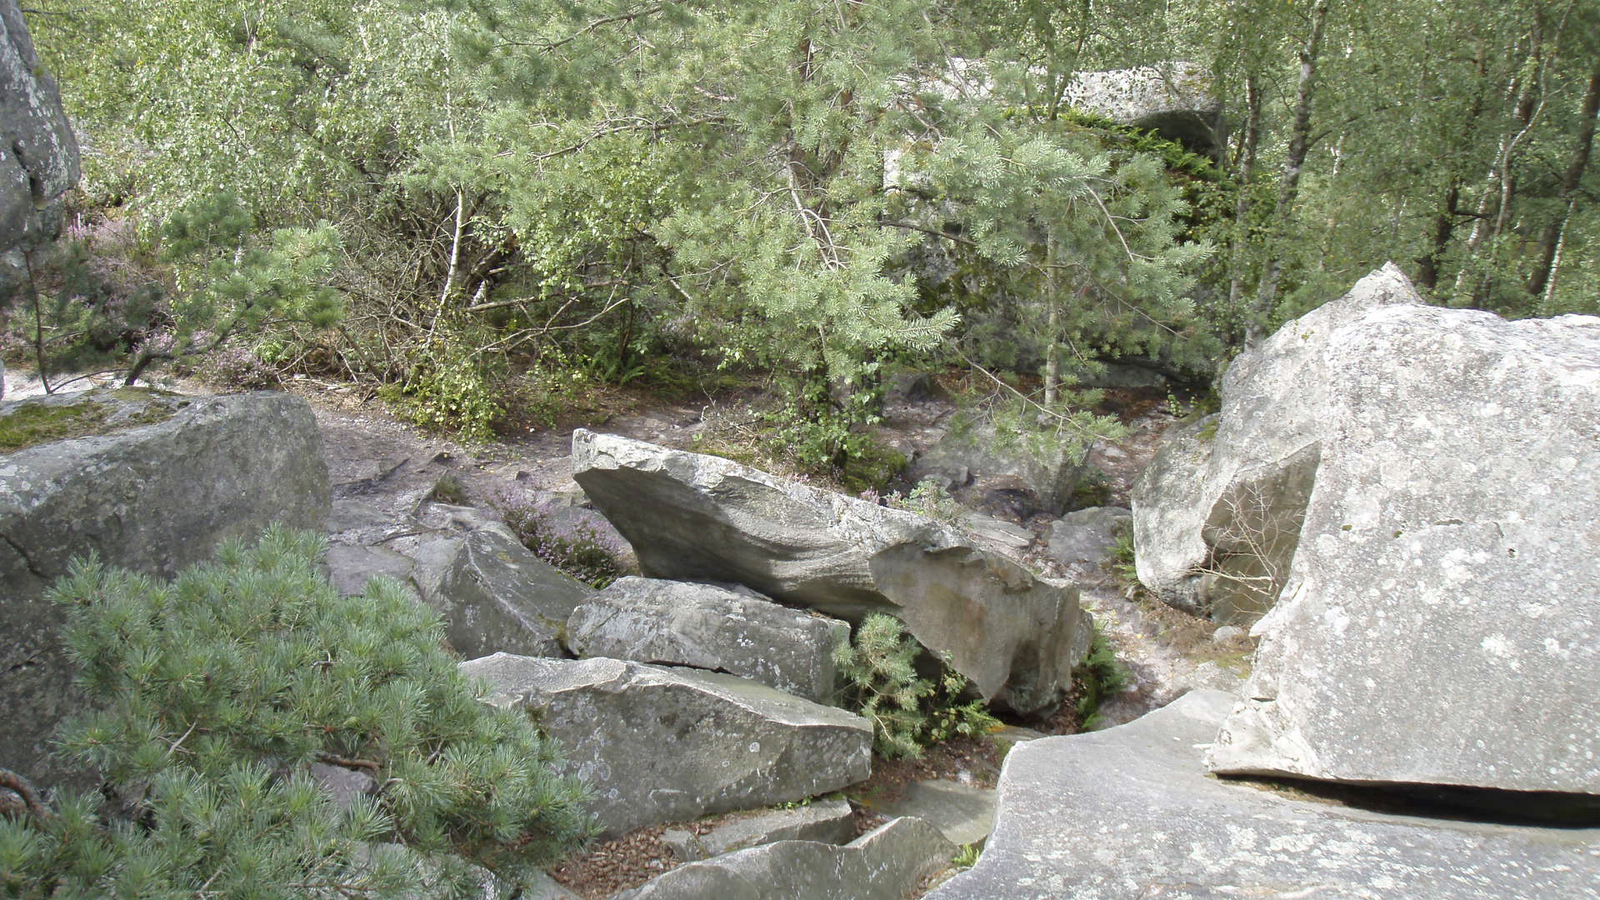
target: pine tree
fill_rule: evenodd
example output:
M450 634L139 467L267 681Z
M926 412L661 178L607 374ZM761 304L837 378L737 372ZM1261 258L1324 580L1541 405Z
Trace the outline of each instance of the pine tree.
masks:
M582 785L553 773L558 751L523 714L488 708L442 648L441 622L392 582L374 579L361 596L340 597L315 570L322 547L316 535L272 529L255 545L224 543L212 564L195 566L168 583L81 560L52 591L54 601L70 606L67 647L94 709L63 726L64 750L103 773L112 803L81 795L0 823L0 891L18 897L410 897L464 892L477 877L465 859L513 876L520 865L550 862L590 834ZM313 763L343 767L371 775L373 788L341 809L309 777Z

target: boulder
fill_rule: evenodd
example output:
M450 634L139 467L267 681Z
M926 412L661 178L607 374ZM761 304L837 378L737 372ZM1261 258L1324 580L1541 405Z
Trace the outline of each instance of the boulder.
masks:
M1222 105L1213 92L1209 73L1196 64L1177 61L1154 66L1073 74L1065 92L1065 100L1072 107L1124 124L1151 130L1202 155L1216 156L1224 147L1227 134Z
M1592 897L1600 880L1600 829L1494 824L1375 811L1351 803L1335 804L1256 784L1210 778L1200 757L1233 703L1233 696L1218 692L1194 692L1127 725L1103 731L1019 744L1008 757L1000 780L998 824L976 866L932 892L927 900L1042 900L1066 897L1093 900L1168 897L1195 900L1254 897L1306 900L1521 900Z
M455 651L468 659L499 652L538 656L567 656L563 643L567 621L574 609L594 595L594 589L561 572L523 546L505 525L474 516L463 531L440 531L401 545L416 565L411 576L424 602L440 611L445 620L447 640Z
M1098 573L1116 543L1119 530L1131 527L1132 515L1129 510L1115 507L1091 507L1066 514L1051 524L1048 540L1048 553L1065 569L1086 575Z
M248 536L276 521L300 528L320 528L329 509L329 487L320 434L307 403L287 394L267 392L215 397L187 397L131 387L54 395L0 404L0 446L17 446L28 428L45 437L77 434L0 453L0 696L5 697L6 727L0 735L0 763L45 783L81 774L45 756L50 733L79 703L57 636L63 612L42 598L48 585L66 573L70 559L93 552L105 563L165 578L209 557L218 541Z
M633 545L644 575L667 579L736 582L778 599L855 621L871 610L894 613L926 648L947 655L951 665L968 677L983 697L1024 715L1055 705L1070 683L1071 670L1086 652L1091 632L1074 586L1044 582L1000 552L928 518L771 476L725 459L672 450L613 435L577 430L573 437L573 474L594 503Z
M1209 443L1209 449L1143 481L1134 499L1140 575L1153 585L1205 576L1254 586L1271 611L1252 628L1260 643L1251 679L1209 759L1218 772L1272 773L1351 782L1392 782L1600 794L1600 582L1600 318L1576 316L1508 322L1490 313L1425 307L1392 264L1362 280L1346 297L1291 322L1229 367L1218 420L1184 439ZM1198 481L1168 494L1173 472L1186 467ZM1250 620L1237 603L1217 619Z
M785 607L754 594L706 584L624 577L575 608L567 622L567 646L579 657L605 657L712 670L745 677L819 703L831 703L837 686L832 654L836 646L849 640L849 625L842 621Z
M702 834L682 829L668 829L661 838L683 862L693 862L756 846L787 840L845 844L856 837L854 812L848 800L839 798L819 801L791 808L766 810L735 817Z
M929 478L956 495L958 499L983 511L1026 518L1039 511L1060 515L1084 471L1083 453L1071 453L1063 441L1002 434L992 422L971 422L959 415L936 444L914 462L907 477L916 483Z
M869 776L872 733L867 720L836 708L822 706L734 676L609 659L561 660L499 654L461 664L463 673L488 680L490 704L527 709L562 746L567 768L595 789L593 810L606 835L615 836L644 825L688 820L707 814L802 800L856 783Z
M935 828L917 818L898 818L842 847L825 843L805 841L781 841L682 866L666 873L640 888L616 894L613 900L837 900L905 900L917 890L921 882L947 865L956 850Z
M78 144L62 107L59 90L54 80L42 69L23 15L15 0L0 0L0 254L53 237L59 226L61 196L77 182L80 170Z

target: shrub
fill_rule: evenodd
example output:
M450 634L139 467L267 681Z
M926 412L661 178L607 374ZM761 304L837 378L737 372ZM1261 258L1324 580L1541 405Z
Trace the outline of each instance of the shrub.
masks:
M439 619L390 581L374 579L360 597L340 597L317 572L320 537L273 528L255 545L225 542L211 564L191 568L169 583L79 560L53 590L53 600L71 607L65 641L81 687L96 708L63 726L64 750L103 773L112 804L93 797L68 797L56 809L0 821L0 894L23 897L408 897L456 894L468 888L473 874L461 856L504 872L558 858L591 834L581 784L553 773L558 751L522 714L487 707L442 649ZM342 809L313 783L308 768L318 762L367 772L374 786Z
M597 588L604 588L625 573L619 558L624 550L615 537L589 526L558 517L558 502L553 496L537 500L524 492L500 492L492 502L523 545L554 567Z
M1128 670L1116 659L1114 647L1096 625L1090 649L1084 660L1073 670L1074 681L1083 688L1077 707L1082 732L1094 730L1100 724L1098 709L1106 699L1122 690L1129 683L1130 677Z
M887 758L920 757L926 747L959 735L978 736L1000 726L980 700L963 700L970 683L965 677L944 665L935 681L924 678L917 673L916 662L926 652L897 619L884 613L868 613L856 630L853 644L840 644L833 657L846 682L845 701L873 724L875 752Z

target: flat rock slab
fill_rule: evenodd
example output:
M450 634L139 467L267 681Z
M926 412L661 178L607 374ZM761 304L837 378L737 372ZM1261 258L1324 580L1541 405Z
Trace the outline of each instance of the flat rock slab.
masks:
M1093 900L1278 898L1288 900L1541 900L1600 897L1600 829L1563 829L1489 824L1388 814L1293 797L1257 786L1218 779L1207 774L1200 757L1234 702L1230 694L1198 690L1130 724L1100 732L1028 742L1012 750L1001 777L998 825L977 865L930 894L928 900L1057 900Z
M608 659L564 660L498 654L460 664L463 673L489 681L488 703L529 710L562 747L568 771L584 779L594 790L593 810L607 835L614 836L645 825L690 820L708 814L803 800L864 780L870 773L871 728L867 720L844 711L803 700L749 680L721 674Z
M712 670L745 677L819 703L831 703L836 689L836 670L831 656L836 646L849 640L849 625L843 621L785 607L752 593L704 584L626 576L574 608L567 622L567 645L578 657L605 657Z
M854 812L849 802L843 799L820 800L794 808L763 810L736 817L701 835L682 829L670 829L663 834L663 840L683 862L692 862L707 859L735 851L783 840L811 841L832 844L845 844L855 838Z
M922 819L937 827L954 845L965 845L980 842L988 838L994 827L996 803L996 791L941 779L915 782L908 784L898 799L872 811L889 817L910 816Z
M956 850L934 827L916 818L900 817L844 846L808 841L781 841L681 866L632 891L616 894L613 900L837 900L904 900L917 890L922 880L946 866Z
M1044 582L999 551L928 518L779 478L721 458L676 451L618 436L579 430L573 432L573 475L595 505L634 546L643 573L657 578L740 583L780 600L854 621L875 610L896 614L924 647L947 655L951 666L966 675L984 698L1023 714L1056 705L1071 682L1071 670L1086 654L1091 632L1074 586Z

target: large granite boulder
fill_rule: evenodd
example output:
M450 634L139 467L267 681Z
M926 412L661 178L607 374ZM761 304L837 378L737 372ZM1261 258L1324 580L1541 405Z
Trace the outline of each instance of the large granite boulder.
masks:
M1104 731L1026 742L1010 752L1001 777L998 824L976 866L929 894L929 900L1043 900L1066 897L1087 900L1274 898L1285 900L1535 900L1594 897L1600 881L1600 829L1493 824L1369 810L1353 803L1336 804L1255 784L1210 778L1200 757L1234 702L1231 694L1198 690L1132 723Z
M572 610L566 630L568 647L579 657L605 657L712 670L745 677L819 703L832 703L837 686L833 650L849 640L849 625L842 621L782 606L752 593L706 584L624 577Z
M573 438L573 475L594 503L633 545L644 575L667 579L736 582L783 601L855 621L869 611L888 611L902 618L911 634L970 679L981 696L1026 715L1056 704L1070 683L1072 669L1085 653L1091 632L1074 586L1044 582L1004 555L928 518L782 479L721 458L677 451L621 437L577 430Z
M914 894L923 880L947 866L956 849L932 826L917 818L897 818L842 847L827 843L794 840L776 842L681 866L635 890L618 893L613 900L837 900L904 900Z
M1158 583L1200 571L1263 582L1273 610L1253 628L1261 640L1251 679L1210 757L1217 772L1273 773L1354 782L1405 782L1600 795L1600 530L1600 318L1576 316L1508 322L1489 313L1424 307L1392 265L1362 280L1348 296L1288 324L1260 347L1240 356L1227 373L1216 424L1186 439L1211 443L1192 472L1200 484L1169 495L1147 480L1134 498L1140 575Z
M465 675L486 679L490 689L485 701L501 707L527 709L562 746L569 770L594 788L593 810L606 835L618 835L643 825L692 819L702 815L807 799L863 780L869 775L872 732L867 720L836 708L818 705L736 676L608 659L562 660L498 654L460 664Z
M79 153L76 139L64 113L56 82L43 70L22 14L15 0L0 0L0 253L53 237L59 225L59 199L79 178ZM4 288L4 277L0 275L0 288Z
M79 704L56 633L63 621L62 611L42 598L47 586L66 572L70 559L92 552L107 564L165 577L209 557L216 544L225 538L250 536L274 521L301 528L321 528L329 507L329 486L319 432L307 403L288 394L266 392L218 397L187 397L132 388L52 395L0 404L0 446L21 446L0 453L0 696L4 697L6 727L0 730L0 763L44 783L58 780L70 771L44 756L52 729ZM22 446L29 432L46 440Z

